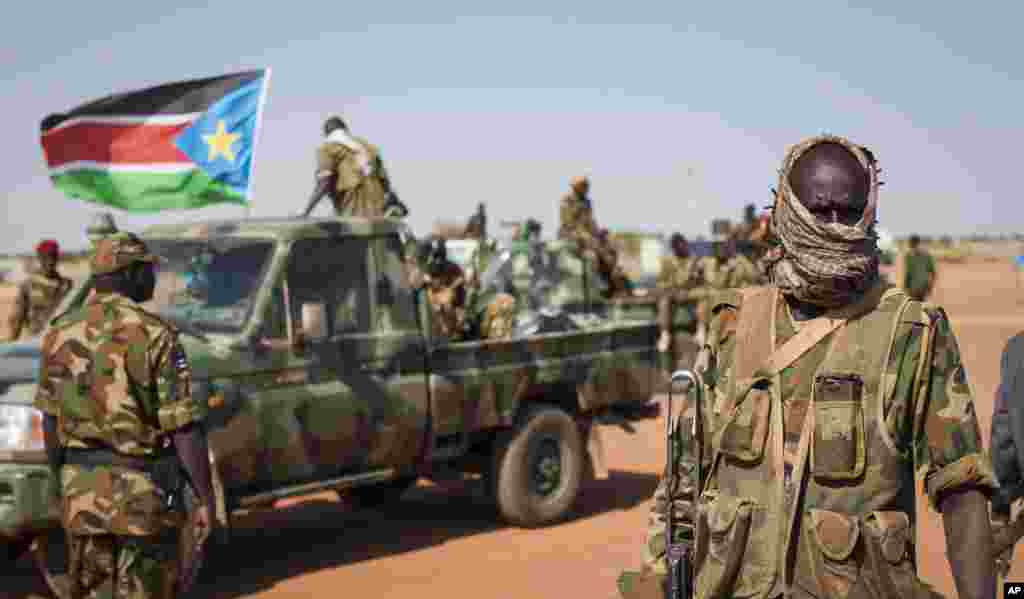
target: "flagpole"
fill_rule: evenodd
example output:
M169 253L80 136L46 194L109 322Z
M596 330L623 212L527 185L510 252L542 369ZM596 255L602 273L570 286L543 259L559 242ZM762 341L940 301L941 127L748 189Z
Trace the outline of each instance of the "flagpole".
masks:
M248 190L246 195L245 214L246 219L250 218L252 200L254 185L256 151L259 145L259 136L262 128L263 114L264 108L268 94L271 75L271 68L267 67L265 70L262 92L258 102L257 109L256 122L253 135L253 148L250 160L250 170Z

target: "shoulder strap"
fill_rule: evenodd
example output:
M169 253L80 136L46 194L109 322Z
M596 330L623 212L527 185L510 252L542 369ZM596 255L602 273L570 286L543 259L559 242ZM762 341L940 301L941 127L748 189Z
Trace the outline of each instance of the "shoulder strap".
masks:
M857 302L829 312L822 316L806 322L797 334L777 349L771 347L770 324L779 290L770 287L768 291L756 288L744 294L744 304L739 316L735 364L735 379L739 384L753 378L772 377L793 363L823 339L851 319L864 314L875 308L882 300L902 292L897 288L880 283L863 295Z

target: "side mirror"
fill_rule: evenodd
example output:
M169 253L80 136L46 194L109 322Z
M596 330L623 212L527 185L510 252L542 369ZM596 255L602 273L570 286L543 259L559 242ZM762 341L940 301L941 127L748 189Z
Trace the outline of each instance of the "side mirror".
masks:
M301 320L299 329L302 339L306 342L317 342L326 340L328 336L328 332L326 311L326 307L324 303L306 303L301 305Z

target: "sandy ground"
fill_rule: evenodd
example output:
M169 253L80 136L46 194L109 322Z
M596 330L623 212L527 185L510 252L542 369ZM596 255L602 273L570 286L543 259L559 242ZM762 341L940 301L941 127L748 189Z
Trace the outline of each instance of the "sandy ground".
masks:
M297 500L273 510L241 515L236 537L229 550L215 555L203 574L198 596L225 599L240 597L268 598L334 596L395 598L424 597L522 598L527 597L614 597L616 577L622 569L639 567L639 549L664 450L660 420L638 424L635 434L607 428L610 480L589 482L574 520L544 530L522 530L496 524L493 509L469 488L441 488L424 484L408 494L397 507L381 511L349 512L334 496L322 494ZM986 444L1000 355L1007 338L1024 329L1017 275L1008 262L943 265L935 301L944 305L953 322L975 394ZM919 509L926 511L918 530L921 574L949 597L956 597L945 556L944 535L940 518L919 501ZM24 559L0 586L0 596L22 597L31 591L44 591ZM1024 579L1024 553L1017 551L1011 579Z

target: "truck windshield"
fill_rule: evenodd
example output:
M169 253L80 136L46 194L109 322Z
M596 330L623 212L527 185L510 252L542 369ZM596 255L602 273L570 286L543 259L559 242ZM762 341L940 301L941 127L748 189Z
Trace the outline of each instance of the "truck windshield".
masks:
M236 332L242 328L249 316L255 297L265 273L273 247L271 241L230 239L209 241L146 240L151 252L160 256L166 261L157 268L157 284L153 299L143 306L180 325L206 332Z

